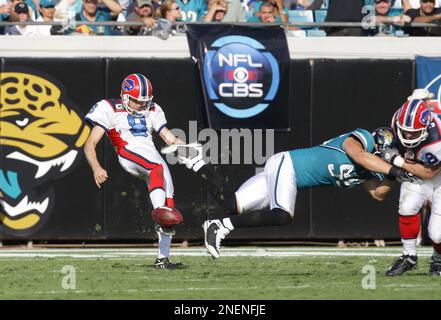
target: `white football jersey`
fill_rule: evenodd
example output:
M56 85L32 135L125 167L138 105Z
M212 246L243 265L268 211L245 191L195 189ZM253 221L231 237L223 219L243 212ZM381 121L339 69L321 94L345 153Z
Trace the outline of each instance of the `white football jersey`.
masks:
M416 159L420 160L426 164L434 166L438 165L441 161L441 121L435 113L433 113L433 121L429 124L428 131L429 135L427 139L417 148L416 153Z
M98 125L105 129L114 146L119 149L129 144L131 148L141 147L147 144L154 147L152 136L153 131L159 133L167 124L165 116L160 106L154 103L147 113L142 117L135 117L128 113L126 109L122 105L120 100L104 99L94 105L85 117L86 120L94 125Z

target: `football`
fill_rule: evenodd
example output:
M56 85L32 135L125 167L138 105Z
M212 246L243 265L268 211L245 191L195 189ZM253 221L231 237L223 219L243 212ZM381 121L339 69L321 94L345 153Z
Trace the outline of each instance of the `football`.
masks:
M179 224L183 221L183 217L181 213L175 208L164 206L163 207L159 207L155 209L151 212L152 219L161 226L164 227L172 227Z

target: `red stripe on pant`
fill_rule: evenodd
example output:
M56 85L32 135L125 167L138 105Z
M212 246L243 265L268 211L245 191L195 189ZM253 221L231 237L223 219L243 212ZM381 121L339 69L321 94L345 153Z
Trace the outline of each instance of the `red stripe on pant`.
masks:
M420 215L421 214L417 213L414 215L408 216L400 215L399 218L399 224L401 237L404 239L416 239L419 233L420 229Z
M175 207L174 199L172 198L166 198L166 206L171 207L175 208L173 207Z
M155 189L159 188L165 190L164 185L164 172L162 164L153 163L142 157L124 148L121 148L119 154L119 155L126 159L135 163L149 171L150 181L148 187L150 192Z

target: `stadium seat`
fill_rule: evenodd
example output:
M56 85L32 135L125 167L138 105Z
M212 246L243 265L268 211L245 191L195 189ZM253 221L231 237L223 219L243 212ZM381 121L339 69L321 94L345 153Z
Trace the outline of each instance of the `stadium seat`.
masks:
M315 10L314 13L315 18L314 21L317 22L324 22L327 14L327 10Z
M297 23L306 22L314 22L312 10L289 10L288 13L289 22L293 23L293 22ZM307 26L303 26L300 28L305 29L310 29L313 27Z

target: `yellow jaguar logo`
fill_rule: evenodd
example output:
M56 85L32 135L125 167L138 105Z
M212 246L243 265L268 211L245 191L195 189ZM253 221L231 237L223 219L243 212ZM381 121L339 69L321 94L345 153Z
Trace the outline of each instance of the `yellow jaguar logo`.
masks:
M42 226L47 219L54 203L54 195L50 185L52 181L65 175L78 159L79 150L84 144L90 132L80 116L70 106L66 106L59 88L53 83L41 77L32 74L16 72L2 72L0 76L0 143L1 153L0 176L1 202L0 213L0 231L21 235L31 234Z

